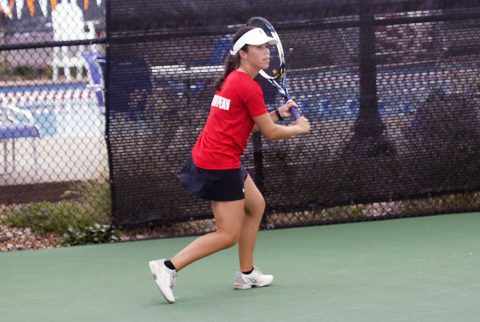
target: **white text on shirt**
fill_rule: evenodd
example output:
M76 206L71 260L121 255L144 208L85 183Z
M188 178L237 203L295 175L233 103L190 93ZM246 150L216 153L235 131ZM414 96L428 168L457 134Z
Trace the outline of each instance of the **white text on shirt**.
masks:
M211 105L220 109L228 111L230 107L230 104L231 100L218 95L214 95Z

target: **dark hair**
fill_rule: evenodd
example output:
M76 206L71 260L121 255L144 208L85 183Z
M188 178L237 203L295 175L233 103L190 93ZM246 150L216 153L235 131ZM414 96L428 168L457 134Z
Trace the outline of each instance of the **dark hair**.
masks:
M216 79L214 86L214 90L220 90L227 75L235 69L239 67L240 61L240 57L238 51L235 55L231 55L229 51L224 64L224 70L222 76ZM250 26L244 26L238 29L233 38L232 43L232 47L240 37L244 35L247 32L255 28L256 27ZM241 50L247 51L248 45L246 45L241 48Z

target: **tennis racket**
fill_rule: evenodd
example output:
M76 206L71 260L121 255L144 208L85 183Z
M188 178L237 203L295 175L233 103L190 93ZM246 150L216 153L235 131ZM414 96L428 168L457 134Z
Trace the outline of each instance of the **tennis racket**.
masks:
M286 72L285 57L282 45L279 36L270 22L262 17L252 17L247 21L246 25L262 28L268 36L273 38L277 41L277 45L270 47L270 64L268 69L262 70L258 73L278 90L280 94L284 97L285 101L288 101L291 97L288 91L288 80L286 76ZM295 120L300 117L300 111L296 108L291 108L290 111L293 119Z

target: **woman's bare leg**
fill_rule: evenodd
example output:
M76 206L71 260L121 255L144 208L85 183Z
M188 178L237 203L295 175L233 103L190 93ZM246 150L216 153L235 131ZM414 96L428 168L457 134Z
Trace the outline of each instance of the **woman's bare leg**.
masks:
M170 259L173 264L178 271L195 261L223 249L228 248L236 244L239 239L244 215L245 199L233 201L212 201L212 208L217 228L215 232L209 233L196 239L185 248Z
M245 183L245 216L244 216L240 233L239 244L239 258L240 270L244 272L252 269L254 263L253 259L257 233L265 210L265 202L263 197L250 176L247 176Z

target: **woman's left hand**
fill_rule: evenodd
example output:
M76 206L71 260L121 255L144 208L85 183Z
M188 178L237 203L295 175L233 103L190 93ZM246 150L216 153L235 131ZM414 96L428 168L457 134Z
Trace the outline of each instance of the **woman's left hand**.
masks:
M278 108L278 110L280 114L283 118L291 117L291 114L290 109L292 108L296 108L300 110L298 105L291 99L289 99L285 104Z

